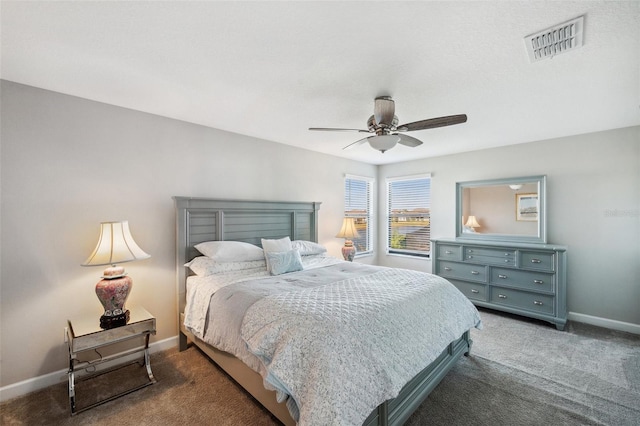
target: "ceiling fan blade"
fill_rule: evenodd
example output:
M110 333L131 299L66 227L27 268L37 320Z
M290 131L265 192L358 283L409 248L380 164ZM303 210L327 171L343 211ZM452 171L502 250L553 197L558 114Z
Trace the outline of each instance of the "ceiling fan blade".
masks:
M403 134L399 134L395 133L393 134L399 136L400 139L398 143L407 146L412 147L416 147L422 144L423 142L413 137Z
M371 138L376 136L372 136L370 137L364 138L350 144L344 147L343 146L343 150L349 149L360 145L368 141Z
M393 122L395 111L395 104L391 97L384 96L375 98L374 113L375 120L377 124L387 127L391 126Z
M412 131L428 129L447 126L459 124L467 122L467 117L464 113L460 115L447 116L423 120L405 124L398 126L397 129L399 131Z
M370 133L370 131L369 130L357 129L337 128L309 128L310 131L352 131Z

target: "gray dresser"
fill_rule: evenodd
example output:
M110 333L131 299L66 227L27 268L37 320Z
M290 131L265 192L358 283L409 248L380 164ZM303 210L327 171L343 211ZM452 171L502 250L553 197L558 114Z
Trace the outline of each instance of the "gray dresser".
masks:
M476 305L547 321L556 325L558 330L563 330L567 320L566 291L566 247L557 245L525 243L479 242L460 239L437 239L433 241L433 273L443 277L451 282Z

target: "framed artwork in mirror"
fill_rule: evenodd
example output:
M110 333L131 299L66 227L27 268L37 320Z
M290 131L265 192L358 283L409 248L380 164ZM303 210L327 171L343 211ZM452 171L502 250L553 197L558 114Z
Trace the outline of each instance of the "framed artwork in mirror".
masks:
M534 221L534 222L538 220L538 193L522 193L520 194L516 194L516 220L519 221Z

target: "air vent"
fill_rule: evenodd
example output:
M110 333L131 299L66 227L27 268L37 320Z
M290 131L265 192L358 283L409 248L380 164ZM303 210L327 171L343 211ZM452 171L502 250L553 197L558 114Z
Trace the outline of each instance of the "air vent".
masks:
M525 37L526 48L529 56L530 62L535 62L562 54L581 47L583 43L583 38L584 16L581 16L572 20Z

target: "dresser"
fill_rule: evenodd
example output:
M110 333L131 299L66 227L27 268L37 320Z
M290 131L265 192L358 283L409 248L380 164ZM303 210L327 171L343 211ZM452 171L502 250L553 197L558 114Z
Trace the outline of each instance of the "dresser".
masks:
M545 244L522 243L480 242L461 239L434 239L433 244L433 273L445 278L453 284L477 306L489 308L547 321L555 325L558 330L563 330L567 320L566 291L566 264L567 250L565 246Z

